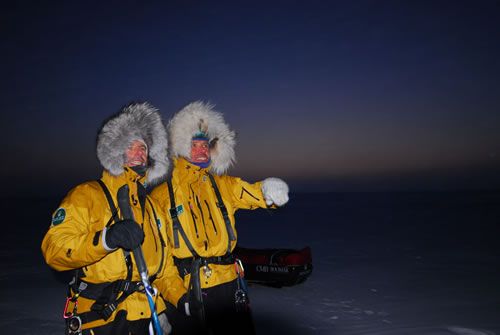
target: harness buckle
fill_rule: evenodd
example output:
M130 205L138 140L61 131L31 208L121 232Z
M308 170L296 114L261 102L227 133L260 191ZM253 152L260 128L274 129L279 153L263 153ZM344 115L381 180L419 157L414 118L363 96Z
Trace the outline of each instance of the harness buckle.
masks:
M174 219L178 217L178 213L176 208L170 208L169 211L169 213L172 219Z
M112 303L103 308L100 312L101 315L104 320L107 320L112 314L116 309L116 305L113 303Z
M212 274L212 270L208 265L208 263L205 263L202 268L203 273L206 279L210 278Z

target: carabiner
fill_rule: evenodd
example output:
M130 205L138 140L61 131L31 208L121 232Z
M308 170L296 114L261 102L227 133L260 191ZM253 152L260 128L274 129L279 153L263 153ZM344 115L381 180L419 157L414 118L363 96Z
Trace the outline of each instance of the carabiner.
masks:
M75 312L77 309L79 293L78 293L71 297L67 297L65 305L63 312L63 318L66 319L73 317ZM75 303L71 312L68 312L68 309L70 302Z
M238 275L239 276L242 278L244 277L244 268L242 263L240 259L236 258L235 261L235 268Z

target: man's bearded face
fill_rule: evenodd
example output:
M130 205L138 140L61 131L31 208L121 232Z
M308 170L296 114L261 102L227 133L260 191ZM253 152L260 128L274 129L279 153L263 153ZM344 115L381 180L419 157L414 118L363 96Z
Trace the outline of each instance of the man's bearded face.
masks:
M148 150L146 145L142 141L138 140L133 140L125 152L126 163L125 161L126 166L130 167L139 166L146 166L147 164Z
M191 145L191 162L198 163L207 163L210 159L210 152L209 147L208 140L200 140L196 139L198 140L192 140Z

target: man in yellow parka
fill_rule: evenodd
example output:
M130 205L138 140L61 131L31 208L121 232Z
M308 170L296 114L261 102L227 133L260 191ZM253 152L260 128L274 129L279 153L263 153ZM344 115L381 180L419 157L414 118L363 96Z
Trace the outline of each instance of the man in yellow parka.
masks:
M268 178L261 182L250 184L238 178L225 175L226 171L234 161L235 134L224 121L223 116L209 105L201 102L195 102L188 105L174 116L169 123L168 128L174 167L171 177L152 191L151 196L159 202L162 212L171 218L172 224L167 231L173 254L175 263L189 293L180 300L177 313L184 312L188 315L196 314L204 322L205 332L213 334L250 334L254 333L244 282L241 277L241 267L236 263L232 252L237 242L234 214L238 209L251 209L283 206L288 200L288 185L279 178ZM169 317L176 330L176 322L186 324L178 314ZM181 333L194 332L184 328Z
M151 284L163 294L165 299L175 304L186 291L172 258L171 252L166 246L166 222L155 202L146 195L145 184L157 181L167 173L168 165L166 158L168 141L165 128L157 109L146 103L132 103L106 121L99 132L97 140L97 156L104 169L101 180L85 182L71 190L54 213L51 225L42 242L42 251L46 261L52 268L60 271L77 269L71 284L64 313L67 325L67 334L149 334L151 310L131 251L141 245ZM130 206L133 213L133 219L123 219L116 193L123 185L128 185ZM171 327L164 312L166 303L156 295L156 309L164 334L168 334Z

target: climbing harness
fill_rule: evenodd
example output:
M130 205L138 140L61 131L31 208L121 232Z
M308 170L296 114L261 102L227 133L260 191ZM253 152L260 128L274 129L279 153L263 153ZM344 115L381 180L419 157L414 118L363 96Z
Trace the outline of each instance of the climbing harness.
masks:
M133 269L131 254L127 251L123 250L127 272L126 279L120 279L112 282L98 283L90 283L83 280L83 272L81 268L76 270L73 278L69 284L68 293L63 313L63 317L66 321L66 333L69 335L79 335L82 331L82 325L91 322L101 319L108 320L118 306L123 301L134 292L146 292L142 281L131 281ZM163 267L164 259L164 251L166 244L160 230L160 223L150 199L146 197L153 212L153 216L157 227L161 245L161 261L157 272L149 277L149 281L153 282ZM115 205L108 189L102 180L97 180L105 195L109 205L112 214L106 225L107 229L117 218L118 210ZM77 314L78 299L80 296L95 301L91 307L90 311Z

